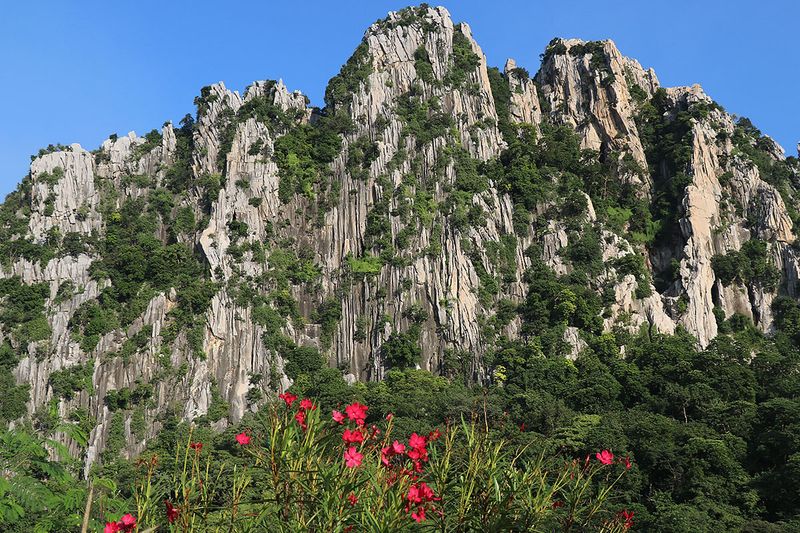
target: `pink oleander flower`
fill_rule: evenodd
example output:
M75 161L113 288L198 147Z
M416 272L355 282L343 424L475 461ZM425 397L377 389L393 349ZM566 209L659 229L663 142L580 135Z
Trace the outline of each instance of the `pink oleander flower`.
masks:
M345 429L342 438L344 442L351 444L356 443L360 443L364 441L364 437L363 433L359 430L352 431L349 429Z
M251 440L251 437L244 432L241 433L236 435L235 438L239 445L246 445L250 444Z
M596 457L601 463L605 465L609 465L613 464L614 457L613 453L608 450L603 450L603 451L596 453Z
M280 400L281 399L285 402L287 407L291 407L292 404L297 400L298 396L295 395L288 392L286 392L279 395Z
M337 410L333 410L332 413L332 417L334 421L340 424L343 424L345 418L344 414Z
M301 410L296 413L294 417L295 419L303 430L307 430L306 416L305 411Z
M421 436L414 432L409 439L409 445L412 449L417 450L424 450L427 444L427 439L423 436Z
M621 511L618 515L624 520L624 527L626 530L631 528L633 526L633 522L634 512L626 510Z
M393 455L391 447L388 446L381 448L381 463L385 466L389 466L391 457Z
M363 454L359 453L356 447L352 446L344 452L344 458L346 467L351 468L355 468L361 465L363 458Z
M365 424L366 414L368 407L364 405L357 402L353 402L352 404L348 405L345 409L346 414L349 419L355 422L359 425Z
M300 402L299 406L301 410L310 411L310 410L314 410L316 408L313 403L310 399L305 398Z
M179 513L179 509L173 506L171 502L165 499L164 503L166 508L166 513L167 519L170 524L174 522L177 518Z
M400 455L404 453L406 448L404 444L396 440L392 443L391 447L394 454Z
M117 522L107 522L104 528L104 533L131 532L136 526L136 518L128 512Z

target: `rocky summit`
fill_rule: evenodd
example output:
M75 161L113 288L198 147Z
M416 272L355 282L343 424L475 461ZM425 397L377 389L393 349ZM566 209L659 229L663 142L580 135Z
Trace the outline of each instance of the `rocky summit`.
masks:
M78 145L48 147L33 158L28 175L0 208L0 310L4 395L0 417L6 425L81 420L87 443L82 447L67 429L54 434L89 466L112 452L135 457L171 418L204 421L220 431L297 382L336 378L350 385L383 379L389 369L416 367L468 383L502 385L514 368L507 350L510 341L534 346L544 355L575 359L587 346L613 334L623 355L638 334L689 332L702 350L735 321L747 321L769 336L775 327L775 301L797 298L800 264L796 247L798 162L748 120L729 114L699 87L662 87L655 72L622 55L613 42L554 38L543 52L536 74L509 58L502 70L489 66L467 23L454 23L446 9L423 6L396 12L369 27L357 49L327 86L324 108L309 107L309 99L278 81L255 81L241 94L220 83L200 89L196 114L143 135L113 135L92 152Z

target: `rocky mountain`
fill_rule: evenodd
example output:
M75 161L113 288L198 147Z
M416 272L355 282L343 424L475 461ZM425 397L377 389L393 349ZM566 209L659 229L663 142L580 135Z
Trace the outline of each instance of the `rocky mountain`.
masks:
M663 88L653 71L622 55L612 41L552 40L534 77L510 58L502 71L489 66L467 23L455 24L445 9L423 6L394 13L370 26L357 50L328 85L324 109L310 108L308 98L278 81L255 81L241 95L220 83L201 89L195 115L142 136L112 136L93 152L76 145L48 147L32 160L29 174L0 208L2 321L3 420L49 427L90 465L107 453L137 454L171 416L203 420L220 429L308 374L341 375L348 383L382 379L387 369L411 365L470 382L502 382L505 368L496 355L508 338L541 344L543 352L573 357L602 332L674 332L683 327L704 348L730 320L750 320L765 333L773 328L773 301L780 295L797 297L800 265L794 244L798 214L794 209L800 164L745 119L736 119L696 86Z

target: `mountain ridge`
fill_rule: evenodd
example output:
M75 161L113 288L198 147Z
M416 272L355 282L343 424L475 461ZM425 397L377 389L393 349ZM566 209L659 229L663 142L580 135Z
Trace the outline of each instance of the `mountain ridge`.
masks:
M157 432L169 411L184 419L202 418L220 430L280 390L315 373L350 383L384 378L387 369L415 366L467 382L498 383L509 369L502 347L511 338L572 359L595 338L616 330L670 334L685 328L705 348L730 318L743 315L765 333L774 329L773 303L778 296L797 297L796 212L790 211L799 165L750 123L737 123L698 87L662 88L654 72L621 55L612 41L553 40L542 55L542 65L534 77L510 59L502 73L488 65L467 24L454 24L446 9L423 6L396 12L370 26L355 53L328 85L325 109L312 109L300 91L289 92L281 81L256 81L240 95L220 83L204 88L195 100L197 115L145 135L111 136L97 151L59 147L32 160L30 175L2 206L3 342L9 348L16 393L30 383L29 398L8 409L8 421L52 411L65 421L80 408L94 419L84 456L87 467L106 453L137 454ZM78 452L79 445L63 433L60 438Z

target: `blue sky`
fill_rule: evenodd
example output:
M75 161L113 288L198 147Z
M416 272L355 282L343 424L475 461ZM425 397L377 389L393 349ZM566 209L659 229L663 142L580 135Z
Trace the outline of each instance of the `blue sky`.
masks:
M235 3L200 1L72 2L42 0L6 2L0 22L0 194L6 195L27 172L30 155L49 143L78 143L92 150L112 133L144 132L194 111L192 102L200 87L219 81L238 91L254 80L283 78L289 88L303 90L315 104L321 104L326 84L356 47L369 23L408 4L402 1L239 1ZM501 66L509 56L534 73L546 43L554 36L615 40L622 52L655 69L664 86L699 84L730 112L750 117L760 129L776 138L790 155L796 155L795 145L800 139L800 108L797 101L800 78L797 31L800 3L793 0L677 0L660 2L643 0L524 0L516 1L456 0L444 3L456 20L469 22L491 65Z

